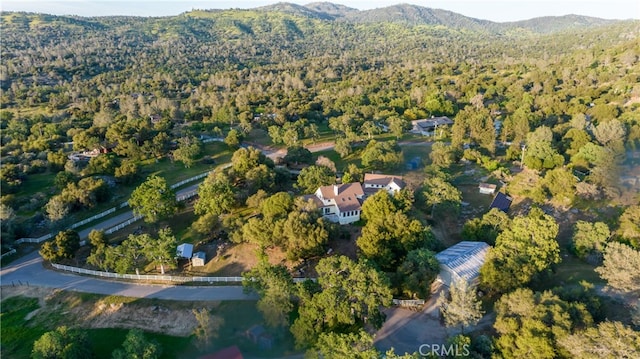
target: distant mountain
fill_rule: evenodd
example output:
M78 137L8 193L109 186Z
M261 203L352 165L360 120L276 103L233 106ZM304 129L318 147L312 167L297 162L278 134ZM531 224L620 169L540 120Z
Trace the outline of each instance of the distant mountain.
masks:
M296 16L300 16L309 18L313 18L325 20L332 20L336 18L329 13L318 11L314 9L309 7L291 3L281 2L274 4L255 8L255 10L262 11L280 12L285 13Z
M316 2L305 5L306 8L313 10L319 13L323 13L334 17L335 18L339 18L347 16L348 14L360 12L358 9L348 7L343 5L326 2Z
M348 14L345 19L356 22L385 22L400 23L412 25L438 25L460 29L467 29L475 31L482 31L493 30L498 25L490 21L477 19L464 16L450 11L428 8L415 5L403 4L369 10Z
M259 11L271 11L287 13L292 15L331 21L335 20L359 23L399 23L412 26L419 25L427 25L442 26L454 29L488 33L505 33L520 29L533 33L544 34L573 29L587 28L608 25L616 21L577 15L570 15L554 17L541 17L523 21L499 23L465 16L457 13L445 10L428 8L416 5L406 4L401 4L369 10L360 10L341 5L328 2L321 2L311 3L304 6L285 2L281 2L276 4L255 8Z
M513 27L526 29L536 33L549 33L574 29L604 26L614 23L617 20L609 20L598 18L576 15L564 15L566 16L546 17L540 17L522 21L501 23L502 26L509 27Z

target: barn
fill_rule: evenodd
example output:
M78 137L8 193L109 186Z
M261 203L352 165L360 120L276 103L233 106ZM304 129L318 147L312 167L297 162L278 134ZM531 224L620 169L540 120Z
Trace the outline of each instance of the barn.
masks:
M436 258L440 264L440 272L436 280L441 281L444 285L449 286L457 280L461 279L466 280L468 284L473 285L477 284L479 277L479 270L484 263L485 257L490 247L489 245L483 242L463 241L453 246L448 248L443 251L436 254Z

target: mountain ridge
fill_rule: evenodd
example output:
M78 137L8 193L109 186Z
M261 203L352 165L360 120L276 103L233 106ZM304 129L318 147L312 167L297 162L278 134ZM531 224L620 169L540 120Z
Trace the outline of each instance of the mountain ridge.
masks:
M574 29L602 26L625 20L610 20L588 16L571 14L559 16L547 16L508 22L496 22L489 20L470 17L452 11L404 3L366 10L360 10L342 5L329 2L315 2L304 5L282 2L255 8L252 10L284 12L289 14L331 21L344 21L358 23L377 23L381 22L398 23L415 26L420 25L438 25L452 28L483 32L500 33L520 29L542 34Z

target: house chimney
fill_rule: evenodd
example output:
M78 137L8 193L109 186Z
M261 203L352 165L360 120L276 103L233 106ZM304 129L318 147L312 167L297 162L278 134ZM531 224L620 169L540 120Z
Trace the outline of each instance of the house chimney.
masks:
M338 185L334 185L333 188L334 186L334 195L336 195L336 197L339 193L339 189Z

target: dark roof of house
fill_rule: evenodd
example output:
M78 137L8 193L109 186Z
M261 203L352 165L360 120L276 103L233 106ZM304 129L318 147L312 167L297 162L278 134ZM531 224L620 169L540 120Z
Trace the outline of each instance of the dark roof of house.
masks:
M417 126L421 127L422 128L433 128L437 126L444 125L448 125L453 124L453 121L447 117L445 116L441 116L443 117L436 117L428 119L423 119L416 121Z
M507 212L508 211L513 200L512 198L501 192L498 192L494 198L490 206L490 210L492 208L497 208L503 211L503 212Z
M199 357L197 359L244 359L238 347L234 345L235 346L228 347L216 352Z

